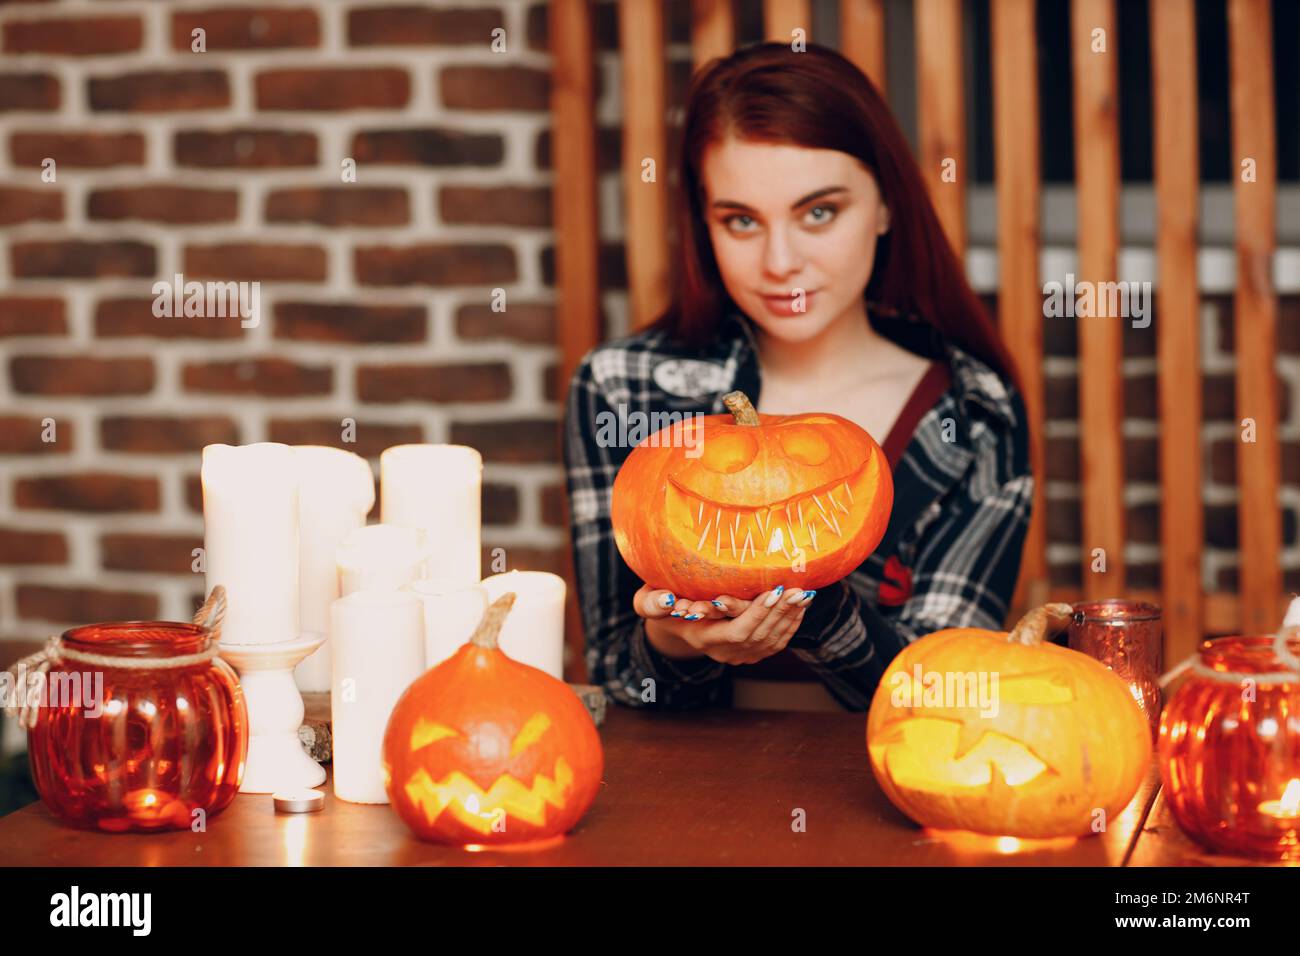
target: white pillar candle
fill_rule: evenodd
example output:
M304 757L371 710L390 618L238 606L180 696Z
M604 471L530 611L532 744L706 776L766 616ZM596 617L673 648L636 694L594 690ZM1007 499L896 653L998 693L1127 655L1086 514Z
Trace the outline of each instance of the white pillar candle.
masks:
M203 449L201 471L204 508L204 555L207 592L222 584L227 592L228 607L222 628L221 642L232 644L263 644L298 640L299 634L299 491L295 459L289 446L276 443L257 443L244 446L208 445Z
M379 524L356 529L347 536L337 550L336 555L341 596L361 590L397 590L424 576L424 566L427 556L426 534L418 529Z
M384 523L423 529L429 534L430 555L427 576L431 578L450 578L469 583L477 583L481 574L480 547L482 458L475 448L457 445L412 444L389 447L381 455L381 519Z
M563 679L563 662L566 583L562 578L549 572L514 570L486 578L482 581L490 603L511 590L516 593L516 601L501 630L499 644L501 650L511 658L538 668L558 679Z
M423 614L420 599L409 591L358 591L336 600L331 607L332 678L331 685L334 795L351 803L387 804L382 767L382 743L388 719L400 695L423 671Z
M470 637L480 622L488 606L487 591L480 583L466 585L456 580L441 578L414 581L406 588L418 595L424 607L424 629L425 669L431 668L452 656Z
M293 446L299 477L300 629L305 633L328 635L330 606L340 595L336 551L348 534L363 526L375 500L374 478L369 462L352 452L327 446ZM329 690L331 677L330 646L328 641L296 667L295 677L298 686L302 691L320 692Z

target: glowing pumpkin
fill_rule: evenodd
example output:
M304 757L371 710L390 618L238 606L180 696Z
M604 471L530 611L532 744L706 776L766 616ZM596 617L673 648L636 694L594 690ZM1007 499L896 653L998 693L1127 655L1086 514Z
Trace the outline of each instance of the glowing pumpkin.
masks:
M1029 612L1009 634L977 629L946 629L914 641L893 660L880 681L869 712L866 733L870 764L884 792L898 809L922 826L1017 837L1040 838L1087 835L1125 809L1144 777L1153 749L1147 720L1125 681L1096 660L1076 651L1045 642L1047 632L1067 626L1073 611L1069 604L1054 604Z
M690 417L654 433L633 449L621 467L612 489L611 520L618 549L631 570L644 581L687 598L708 599L722 593L749 599L780 583L813 590L843 578L862 563L884 536L893 500L892 474L883 450L867 432L847 419L826 412L784 416L757 413L742 391L723 396L730 414Z
M419 838L457 845L519 843L555 838L571 829L590 807L600 787L604 755L596 728L580 698L564 683L538 669L510 659L497 647L498 634L516 595L510 591L494 601L473 636L456 654L416 679L398 701L386 727L382 750L386 789L394 810Z

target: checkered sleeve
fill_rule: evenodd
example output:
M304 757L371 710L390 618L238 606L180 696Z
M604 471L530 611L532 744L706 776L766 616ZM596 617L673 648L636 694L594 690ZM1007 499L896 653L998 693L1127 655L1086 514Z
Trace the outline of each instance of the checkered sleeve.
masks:
M633 595L643 584L627 566L615 543L611 520L611 492L616 473L631 449L607 446L598 440L598 423L614 411L591 366L596 349L584 356L570 384L565 417L564 453L577 593L583 623L589 679L605 688L617 702L633 706L654 706L679 710L729 703L731 685L724 665L707 657L680 659L665 658L647 639L643 618L632 608Z
M938 516L926 527L917 544L911 597L899 608L882 611L844 580L819 591L789 646L810 665L837 700L850 709L866 710L885 667L903 647L928 633L949 627L1001 628L1016 585L1032 505L1033 481L1022 431L1005 434L976 454L964 479L955 485Z

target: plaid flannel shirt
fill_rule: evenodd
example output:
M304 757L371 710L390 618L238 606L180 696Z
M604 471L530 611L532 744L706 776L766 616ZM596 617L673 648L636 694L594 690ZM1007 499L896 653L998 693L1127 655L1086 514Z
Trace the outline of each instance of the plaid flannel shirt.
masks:
M945 627L1001 628L1016 584L1033 497L1026 412L1020 394L986 364L951 343L926 324L872 312L871 321L878 331L917 353L948 362L951 386L919 421L894 472L895 498L886 533L878 548L845 579L819 589L789 645L845 708L865 711L886 665L908 642ZM632 448L598 440L598 414L723 413L722 395L741 388L757 407L760 393L758 354L752 321L738 311L726 314L715 342L703 349L684 347L654 329L604 343L584 355L568 387L564 447L577 591L584 626L588 674L622 704L683 709L730 703L733 667L708 658L670 659L650 644L631 599L642 583L628 568L616 546L611 523L611 489L618 470ZM901 606L885 606L877 600L887 560L894 558L912 572L912 593Z

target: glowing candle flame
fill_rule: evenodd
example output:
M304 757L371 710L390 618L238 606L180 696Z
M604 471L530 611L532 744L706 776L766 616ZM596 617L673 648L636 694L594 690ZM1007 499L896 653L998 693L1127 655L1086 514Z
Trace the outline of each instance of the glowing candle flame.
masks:
M1300 778L1292 778L1285 788L1281 799L1266 801L1260 804L1258 808L1260 813L1285 820L1293 820L1300 819Z

